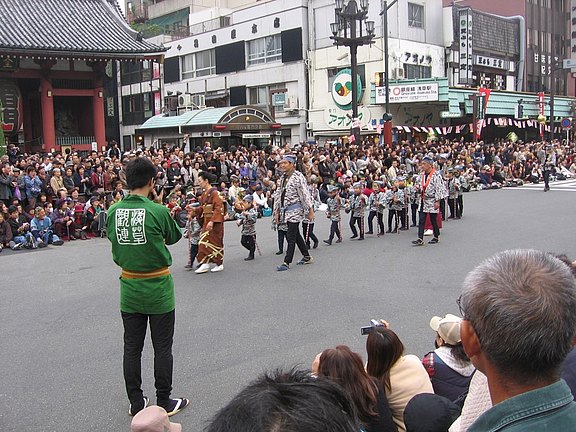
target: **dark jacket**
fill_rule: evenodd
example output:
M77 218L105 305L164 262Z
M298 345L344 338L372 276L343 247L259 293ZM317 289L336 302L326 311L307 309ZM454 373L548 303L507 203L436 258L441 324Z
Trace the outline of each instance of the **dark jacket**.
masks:
M435 353L431 352L424 357L423 363L430 377L434 389L434 393L444 397L452 401L456 401L460 397L467 393L473 375L466 376L461 374L444 363L440 357Z
M4 221L0 223L0 244L6 246L11 241L13 237L12 233L12 229L7 221Z
M0 199L3 200L9 200L12 196L12 187L13 177L12 175L8 175L1 173L0 176Z

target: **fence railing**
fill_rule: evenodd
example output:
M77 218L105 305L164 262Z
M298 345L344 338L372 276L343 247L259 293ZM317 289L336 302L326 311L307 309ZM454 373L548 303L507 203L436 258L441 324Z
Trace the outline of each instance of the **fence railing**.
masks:
M95 136L65 136L63 137L56 137L56 145L62 145L66 146L75 145L90 144L95 141Z

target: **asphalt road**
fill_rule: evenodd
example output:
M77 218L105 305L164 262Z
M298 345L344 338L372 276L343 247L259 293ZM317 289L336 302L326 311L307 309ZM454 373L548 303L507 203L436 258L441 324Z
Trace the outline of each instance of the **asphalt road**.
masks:
M186 239L171 247L177 295L177 317L174 350L174 397L185 396L191 399L191 406L172 419L183 424L185 431L201 431L215 412L245 385L265 370L296 365L307 367L317 353L325 348L345 343L364 355L364 339L358 330L372 318L386 318L404 342L407 352L421 356L433 347L434 335L427 324L433 315L458 312L455 301L466 273L483 259L500 250L512 248L536 248L576 256L574 216L576 212L575 194L555 192L553 183L551 193L523 188L466 193L464 219L445 222L440 244L416 248L410 245L416 234L415 230L380 237L371 236L362 242L349 240L349 228L344 227L345 242L329 247L322 244L313 253L316 262L308 266L293 266L288 272L276 273L275 266L283 261L276 254L276 234L270 228L270 218L260 219L256 225L262 256L250 263L243 262L246 252L239 244L240 230L232 223L226 223L225 272L199 275L184 271ZM29 252L4 251L0 256L0 426L1 431L129 431L130 420L122 376L122 326L118 308L119 270L112 261L107 239L95 239ZM144 391L155 402L151 347L148 339L143 358ZM315 230L320 239L327 238L328 222L324 217L318 219Z

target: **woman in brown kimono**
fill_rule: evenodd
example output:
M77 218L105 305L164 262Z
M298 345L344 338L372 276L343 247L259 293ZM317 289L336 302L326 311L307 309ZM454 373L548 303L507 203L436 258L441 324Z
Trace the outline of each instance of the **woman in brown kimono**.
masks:
M224 249L223 245L224 229L224 205L222 200L216 187L212 187L210 184L216 181L216 175L203 171L198 176L199 185L203 191L199 201L201 205L198 209L199 215L198 215L202 228L198 245L199 245L197 259L201 266L194 272L198 274L209 272L219 272L223 270L223 259Z

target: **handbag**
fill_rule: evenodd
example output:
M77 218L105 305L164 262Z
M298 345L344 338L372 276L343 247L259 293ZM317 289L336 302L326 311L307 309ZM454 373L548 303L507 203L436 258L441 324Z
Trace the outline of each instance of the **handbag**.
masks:
M264 208L262 211L263 217L270 217L272 214L272 208L268 207L269 208Z

